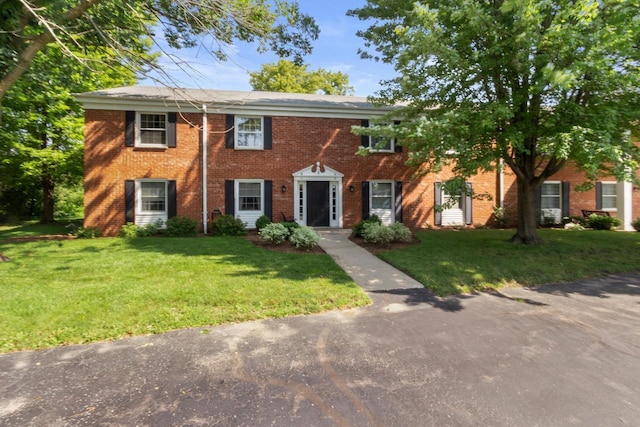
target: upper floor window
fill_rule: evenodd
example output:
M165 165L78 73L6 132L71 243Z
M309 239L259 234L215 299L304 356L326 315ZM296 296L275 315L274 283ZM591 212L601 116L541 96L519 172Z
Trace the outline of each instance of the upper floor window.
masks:
M263 117L255 117L239 116L235 115L235 148L240 149L263 149L264 147Z
M394 152L394 138L385 138L370 136L370 147L371 151L376 152Z
M167 115L162 113L138 113L138 132L137 145L142 146L161 146L165 147L167 144Z

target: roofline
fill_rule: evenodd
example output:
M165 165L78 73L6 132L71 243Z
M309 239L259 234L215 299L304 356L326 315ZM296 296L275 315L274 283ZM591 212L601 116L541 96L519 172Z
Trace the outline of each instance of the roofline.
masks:
M368 107L347 103L350 97L344 96L345 104L335 103L335 105L309 105L302 102L297 104L289 100L282 102L275 100L261 101L249 100L242 102L212 102L174 98L174 99L148 97L142 99L136 96L128 96L108 95L92 92L76 94L76 100L82 104L85 110L114 110L123 111L130 110L137 111L160 112L179 111L185 113L201 113L205 104L208 113L219 114L244 114L284 116L360 119L364 119L375 116L381 116L396 109L392 107L377 107L372 104ZM354 97L354 101L359 98Z

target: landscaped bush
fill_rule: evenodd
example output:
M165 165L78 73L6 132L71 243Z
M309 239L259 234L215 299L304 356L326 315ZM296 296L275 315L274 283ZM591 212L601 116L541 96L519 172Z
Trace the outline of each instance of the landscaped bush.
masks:
M364 226L367 224L374 223L381 224L381 220L376 214L370 216L366 219L365 220L358 223L354 224L352 228L352 232L353 236L358 237L363 237Z
M271 220L268 216L264 215L261 215L256 221L256 227L258 231L262 230L265 226L273 222Z
M639 232L640 232L640 217L638 218L636 218L631 224L634 229Z
M569 216L563 217L563 223L566 224L570 223L577 224L584 226L586 223L586 219L582 216L570 215L572 216Z
M593 214L588 217L587 222L587 226L595 230L610 230L611 228L620 226L622 223L620 219L613 217Z
M393 242L408 242L412 240L413 236L411 231L403 223L396 222L389 226L393 234Z
M96 227L81 227L76 230L75 235L77 238L84 239L91 239L95 238L102 237L102 233L100 229Z
M246 235L247 232L245 223L231 215L224 215L214 219L210 223L210 232L212 236L239 236Z
M308 249L317 246L320 240L320 236L312 229L308 227L304 226L299 227L294 229L289 238L290 241L298 248L303 248Z
M174 216L176 217L169 218L166 222L166 229L164 234L169 237L190 237L196 235L198 226L198 222L195 220L187 216Z
M119 232L119 236L128 239L140 237L149 237L158 234L163 222L162 220L159 220L154 223L147 224L143 226L138 226L131 222L129 222L122 226Z
M282 223L272 223L265 226L260 232L262 239L269 242L273 245L279 245L286 241L290 234L288 228Z
M371 222L364 225L362 233L362 237L368 242L374 243L380 245L384 245L390 243L394 240L394 231L388 226L375 222Z
M283 222L279 223L281 224L286 228L287 228L289 235L291 235L295 229L300 228L300 225L297 223L293 221L290 222L288 221L287 222Z

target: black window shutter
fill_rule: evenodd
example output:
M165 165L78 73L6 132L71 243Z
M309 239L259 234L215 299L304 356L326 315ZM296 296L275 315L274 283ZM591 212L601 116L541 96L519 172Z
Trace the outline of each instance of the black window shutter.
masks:
M269 217L270 220L273 221L272 192L273 185L271 180L264 180L264 210L263 214Z
M473 220L473 207L472 203L473 203L472 197L473 191L473 187L472 183L465 183L468 190L465 195L464 211L465 219L465 224L472 224Z
M177 144L176 126L177 118L177 113L173 112L169 112L167 115L167 146L170 148L176 148Z
M403 147L397 143L397 138L394 138L393 141L394 147L394 151L397 153L402 153L403 149ZM394 125L399 125L400 123L400 121L394 121Z
M234 126L235 124L235 115L226 115L225 140L225 147L233 149L234 148L235 132Z
M235 200L234 191L235 185L233 180L225 180L225 214L235 216Z
M361 135L361 146L366 148L370 147L370 136L366 135ZM362 120L361 122L361 126L364 127L369 127L369 120Z
M174 218L177 214L177 195L176 180L169 180L167 183L167 218Z
M403 222L402 199L402 182L398 181L395 184L395 222Z
M135 220L135 180L125 180L125 223L134 222Z
M136 115L135 111L125 111L125 122L126 126L125 133L125 146L132 147L135 145L135 127Z
M570 182L562 182L562 216L569 216L570 206Z
M601 210L603 205L602 200L602 182L597 182L595 187L596 191L596 208L597 210Z
M362 185L362 220L363 220L367 219L370 215L369 193L370 191L369 182L363 180Z
M267 150L271 150L272 148L272 117L265 117L263 118L264 128L264 149Z
M442 214L439 207L442 203L442 191L441 187L442 183L440 182L435 182L434 187L434 201L435 221L435 225L441 225L442 221Z

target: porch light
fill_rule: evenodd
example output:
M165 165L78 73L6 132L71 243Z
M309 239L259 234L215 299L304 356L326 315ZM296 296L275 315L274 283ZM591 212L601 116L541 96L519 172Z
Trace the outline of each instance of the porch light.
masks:
M282 193L285 193L287 189L286 185L282 185L281 190Z
M355 190L355 187L352 185L349 186L349 191L352 192L356 191Z

